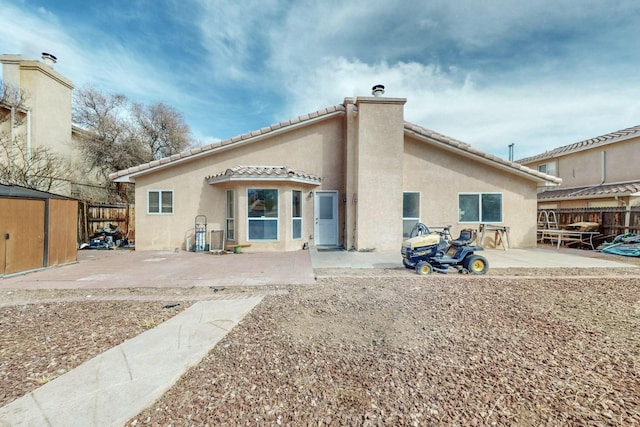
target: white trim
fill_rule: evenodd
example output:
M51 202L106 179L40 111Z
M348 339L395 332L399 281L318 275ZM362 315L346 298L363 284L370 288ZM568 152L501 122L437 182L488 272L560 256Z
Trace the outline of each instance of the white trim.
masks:
M146 215L173 215L175 211L175 203L174 190L164 189L147 189L146 208ZM171 213L166 212L162 212L162 193L171 193ZM159 211L157 212L150 212L149 209L150 205L149 201L149 197L152 192L160 194L159 195L158 207Z
M482 223L487 224L495 224L504 223L504 194L501 192L458 192L457 199L458 216L457 221L458 224L478 224ZM477 221L464 221L460 220L460 195L479 195L478 202L478 209L479 217ZM500 195L500 215L501 219L498 221L488 221L484 220L483 216L482 207L482 196L485 195Z
M237 222L236 218L237 214L236 203L236 189L227 189L225 193L225 226L224 228L225 232L226 240L234 242L237 240L237 228L236 226ZM233 198L232 203L233 217L229 217L229 199L228 194L231 193ZM233 236L231 239L229 236L229 229L228 224L231 219L234 223L233 232Z
M315 220L314 229L314 234L315 242L316 246L337 246L339 243L339 219L338 196L338 191L334 190L319 190L314 192L314 216ZM319 195L323 194L332 194L335 200L333 212L333 216L335 224L335 243L318 243L319 229L319 202L318 204Z
M251 188L247 187L246 190L247 199L246 224L246 237L248 242L276 242L280 241L280 218L281 214L280 203L281 203L280 190L277 188ZM275 190L277 195L277 204L278 214L276 218L270 217L250 217L249 215L248 202L249 204L248 191L250 190ZM250 220L271 221L276 221L276 239L250 239Z
M291 215L290 219L291 221L290 225L291 229L291 240L295 241L302 240L303 236L304 218L303 191L301 190L291 189ZM300 217L293 217L293 199L294 201L293 194L295 192L300 192ZM294 237L293 231L294 229L294 219L299 219L300 223L300 237Z

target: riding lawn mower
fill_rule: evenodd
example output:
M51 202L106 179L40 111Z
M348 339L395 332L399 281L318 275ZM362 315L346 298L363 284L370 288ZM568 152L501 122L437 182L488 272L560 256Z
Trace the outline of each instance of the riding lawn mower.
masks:
M488 261L483 257L474 253L483 250L481 246L470 245L476 237L476 231L469 229L462 230L459 237L453 241L450 236L450 226L444 227L442 231L432 232L425 224L419 223L414 226L409 239L403 242L401 252L403 259L403 265L407 268L416 270L416 274L427 275L433 272L446 273L453 271L463 274L469 273L481 275L488 271Z

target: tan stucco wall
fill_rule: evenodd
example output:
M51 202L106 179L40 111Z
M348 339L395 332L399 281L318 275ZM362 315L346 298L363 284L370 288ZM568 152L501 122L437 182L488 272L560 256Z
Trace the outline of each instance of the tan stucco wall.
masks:
M404 131L404 99L367 97L356 99L357 112L355 125L356 129L355 168L346 173L354 175L355 189L354 194L347 198L351 201L357 198L354 248L358 250L392 250L400 247L402 240L402 182Z
M512 247L534 247L536 243L536 181L501 169L469 153L448 151L434 143L410 136L404 132L403 111L404 99L382 99L366 98L346 102L346 113L339 113L322 120L246 142L234 142L231 149L218 151L136 177L136 248L142 250L164 250L185 249L186 236L192 236L196 215L206 215L210 229L225 226L226 189L234 189L236 198L236 244L247 244L247 188L279 189L279 240L275 242L252 242L247 252L300 250L305 242L314 247L314 199L312 191L336 191L338 196L339 224L339 244L347 249L368 250L399 250L402 240L402 213L403 191L421 192L421 221L432 226L453 225L452 233L457 235L462 228L478 228L478 224L458 223L458 192L502 193L504 225L510 227L510 242ZM322 177L320 186L289 182L228 182L210 185L205 178L239 165L250 166L284 166ZM174 213L170 215L152 215L145 213L148 190L172 190L174 194ZM303 197L303 239L291 240L291 189L301 190ZM481 243L487 247L494 246L492 233Z
M34 146L47 146L66 157L73 156L78 156L71 143L71 113L72 103L71 96L73 85L53 69L37 61L22 61L21 66L21 86L28 94L28 104L32 112L31 123L32 139Z
M569 188L599 184L602 180L603 174L603 152L606 152L604 173L605 183L614 183L640 179L640 169L637 164L640 153L640 137L629 140L596 147L563 156L557 158L557 168L558 176L563 180L561 187ZM523 164L536 170L538 166L553 161L550 159L545 161Z
M223 228L225 223L225 189L236 188L236 220L237 244L247 243L246 221L246 188L279 188L280 219L279 224L280 238L278 242L251 242L251 246L243 251L294 250L301 249L305 241L313 245L314 224L313 209L313 199L308 192L319 190L338 190L340 199L344 193L343 155L344 133L341 115L317 123L309 127L294 129L280 135L241 146L235 143L233 151L221 151L216 155L194 160L136 178L136 205L143 207L136 212L136 247L141 249L170 250L177 248L184 249L185 237L193 229L196 215L206 215L209 224L218 224ZM272 182L230 183L211 185L206 182L205 177L224 172L228 168L240 165L251 166L284 166L323 177L320 186L296 183L284 183L276 184ZM170 215L147 215L146 200L148 190L174 190L174 213ZM290 241L291 189L303 190L303 240Z
M503 201L503 222L498 224L510 227L510 247L534 247L536 243L536 220L537 213L536 182L494 168L475 160L464 157L412 138L406 137L405 142L404 171L404 191L421 192L421 221L429 226L439 226L450 225L455 238L464 227L478 229L479 223L458 223L458 193L463 192L477 192L481 193L494 192L501 193ZM486 247L494 247L494 233L488 233L481 244Z

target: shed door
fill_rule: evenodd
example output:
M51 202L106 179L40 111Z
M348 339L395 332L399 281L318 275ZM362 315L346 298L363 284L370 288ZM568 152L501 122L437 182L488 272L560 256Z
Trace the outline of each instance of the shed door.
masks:
M0 274L9 274L32 270L44 267L44 240L45 200L1 199L0 198Z
M317 191L315 194L315 241L316 245L325 246L337 246L338 242L338 220L337 197L337 192L331 191Z

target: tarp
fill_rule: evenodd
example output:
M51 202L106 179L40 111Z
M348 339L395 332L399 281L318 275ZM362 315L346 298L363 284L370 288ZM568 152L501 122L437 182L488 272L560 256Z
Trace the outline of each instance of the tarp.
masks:
M606 243L597 248L603 253L613 254L625 256L640 257L640 235L629 233L616 237L612 243Z

